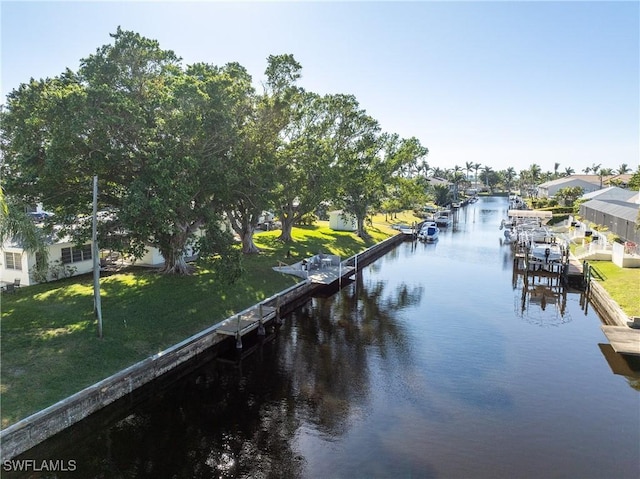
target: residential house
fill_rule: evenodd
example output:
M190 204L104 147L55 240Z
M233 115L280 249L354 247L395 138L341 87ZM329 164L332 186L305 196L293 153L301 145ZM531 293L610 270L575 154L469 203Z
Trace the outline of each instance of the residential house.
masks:
M611 186L601 189L582 195L580 199L587 200L597 199L602 201L609 200L630 201L634 197L638 195L638 191L618 187L616 186Z
M578 187L582 188L584 193L590 193L600 189L600 178L596 175L572 175L543 183L537 186L537 196L540 198L547 198L554 197L560 189Z
M603 226L626 242L630 242L640 244L640 231L637 229L638 225L638 217L640 210L640 205L638 202L638 195L634 191L635 195L627 201L612 199L603 200L601 199L592 199L580 205L579 212L580 216L586 221Z
M91 242L78 246L68 237L59 240L52 240L49 245L49 262L51 266L47 274L47 280L54 280L68 276L88 273L93 271L92 249ZM4 283L12 283L16 280L20 280L20 285L30 285L38 283L38 278L34 276L38 259L35 253L28 252L18 243L8 240L0 249L1 253L0 272L0 280Z
M610 175L601 177L598 175L573 175L560 178L537 185L537 196L541 198L549 198L555 196L558 190L568 187L582 187L584 193L590 193L601 189L610 185L626 186L632 175L625 174L623 175Z

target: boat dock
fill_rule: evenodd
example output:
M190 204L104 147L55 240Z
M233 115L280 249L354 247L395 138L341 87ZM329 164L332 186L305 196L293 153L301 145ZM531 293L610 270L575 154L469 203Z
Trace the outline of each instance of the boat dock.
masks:
M227 319L217 325L215 333L223 335L236 337L236 347L242 349L242 337L252 331L258 328L258 335L265 335L264 324L273 319L277 319L279 314L278 308L264 305L261 303L256 307L235 316Z
M547 278L551 282L555 279L567 286L573 287L577 289L584 289L585 285L585 278L583 264L578 260L571 256L565 257L559 262L554 262L546 263L533 260L527 251L522 251L514 254L514 274L517 272L523 274L527 280L531 277L535 283L535 278Z
M318 254L290 265L281 262L279 266L273 267L274 271L286 274L290 274L307 280L311 283L325 285L329 285L346 277L350 277L357 269L357 259L354 266L347 265L346 262L341 262L340 256L325 254Z
M620 326L602 325L601 328L607 338L613 349L616 353L640 356L640 329L637 329L626 326Z

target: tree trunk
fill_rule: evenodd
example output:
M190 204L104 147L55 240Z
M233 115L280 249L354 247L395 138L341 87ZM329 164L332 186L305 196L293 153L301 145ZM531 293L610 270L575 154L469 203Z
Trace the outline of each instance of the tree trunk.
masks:
M281 233L278 239L285 243L289 243L293 242L292 233L292 228L295 220L292 216L286 215L281 216L282 228Z
M282 207L282 212L280 216L282 227L281 234L278 239L285 243L289 243L293 242L292 234L292 230L293 226L301 217L299 210L299 206L293 206L292 201Z
M195 269L191 266L187 264L182 253L178 256L173 256L169 255L168 260L165 255L165 264L160 270L162 273L167 274L188 275L193 273Z
M171 236L164 246L160 246L158 247L165 261L163 267L159 269L162 273L167 274L188 275L194 273L194 268L187 264L184 257L184 250L186 241L186 237L182 240L183 234Z
M365 228L365 216L357 215L357 233L360 238L365 239L369 239L370 237Z
M179 232L169 235L162 235L159 239L158 248L165 261L164 266L159 270L163 273L167 274L188 275L194 272L195 268L187 264L184 257L186 246L192 232L201 226L201 222L190 224L186 223L177 225Z
M255 254L260 253L260 249L256 246L253 240L253 235L254 233L253 228L250 227L245 229L241 235L242 243L242 250L243 254Z
M226 214L232 229L240 236L242 244L242 254L255 254L260 253L260 249L255 244L253 240L253 236L258 215L247 212L244 214L237 214L233 211L227 211Z

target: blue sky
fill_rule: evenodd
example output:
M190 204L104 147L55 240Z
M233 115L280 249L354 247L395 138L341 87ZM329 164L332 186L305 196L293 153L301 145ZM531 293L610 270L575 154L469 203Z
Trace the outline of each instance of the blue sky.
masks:
M536 162L546 172L559 162L561 171L570 166L578 172L594 163L615 169L624 162L635 168L640 157L640 3L636 2L214 2L1 2L1 57L2 103L9 92L28 79L56 76L66 68L77 69L80 61L110 40L118 25L159 41L162 48L171 49L186 63L206 62L218 65L237 60L260 82L269 54L292 53L303 66L301 86L319 93L353 93L365 110L380 122L383 129L406 137L415 136L429 149L428 164L446 168L472 161L498 170L513 166L518 172Z

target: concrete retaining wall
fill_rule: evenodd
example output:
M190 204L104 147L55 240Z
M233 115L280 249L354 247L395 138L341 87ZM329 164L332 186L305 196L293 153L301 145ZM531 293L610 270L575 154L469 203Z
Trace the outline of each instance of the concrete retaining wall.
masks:
M128 395L188 361L196 358L219 343L230 340L228 336L217 334L216 330L220 323L218 323L157 354L135 364L71 396L0 431L0 462L13 458L97 411ZM263 304L274 307L279 306L282 314L286 314L311 295L319 285L304 281L263 300ZM407 238L404 234L399 234L371 247L344 262L350 265L355 264L357 258L358 268L363 267L379 257ZM244 314L256 306L252 306L238 314Z
M604 288L596 281L592 279L589 284L588 299L603 321L606 325L621 326L627 326L627 322L630 318L625 314L616 302L612 299Z

